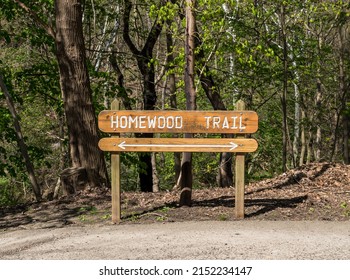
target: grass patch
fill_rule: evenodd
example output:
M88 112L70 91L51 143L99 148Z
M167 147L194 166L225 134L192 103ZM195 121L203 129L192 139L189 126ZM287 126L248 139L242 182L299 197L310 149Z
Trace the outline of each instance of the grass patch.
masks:
M350 215L350 208L347 202L345 202L345 201L341 203L340 206L343 210L343 214L345 217L349 217Z

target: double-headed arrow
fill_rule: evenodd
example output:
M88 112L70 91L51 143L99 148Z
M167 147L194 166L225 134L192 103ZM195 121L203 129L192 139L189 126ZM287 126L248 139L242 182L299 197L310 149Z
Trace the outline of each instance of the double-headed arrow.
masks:
M217 148L227 148L231 151L238 147L238 145L233 142L229 142L229 144L220 144L222 145L216 144L172 144L168 143L164 144L157 144L155 143L151 144L147 144L141 143L143 144L138 144L134 143L134 144L127 144L125 140L118 145L119 148L125 150L130 147L131 148L154 148L158 149L159 148L163 148L167 149L170 148L177 148L184 149L188 148L191 149L196 148L194 149L203 148L203 149L210 148L214 149Z
M195 138L104 138L100 140L99 145L100 149L104 151L127 152L205 152L252 152L256 150L258 145L255 139L247 138L236 139L214 138L201 138L203 139Z

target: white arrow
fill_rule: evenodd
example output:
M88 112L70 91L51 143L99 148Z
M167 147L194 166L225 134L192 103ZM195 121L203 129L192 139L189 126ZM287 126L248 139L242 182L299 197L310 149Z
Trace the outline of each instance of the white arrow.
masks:
M230 150L233 150L239 146L233 142L229 142L229 144L216 145L204 144L126 144L126 141L123 141L117 146L125 151L126 147L181 147L192 148L196 147L205 148L230 148Z

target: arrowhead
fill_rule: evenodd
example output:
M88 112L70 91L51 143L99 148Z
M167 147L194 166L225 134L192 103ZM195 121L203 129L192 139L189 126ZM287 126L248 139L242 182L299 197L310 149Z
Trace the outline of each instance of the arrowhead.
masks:
M124 150L125 150L125 141L121 142L118 146L120 148Z
M239 146L235 143L233 142L230 142L231 147L230 150L233 150Z

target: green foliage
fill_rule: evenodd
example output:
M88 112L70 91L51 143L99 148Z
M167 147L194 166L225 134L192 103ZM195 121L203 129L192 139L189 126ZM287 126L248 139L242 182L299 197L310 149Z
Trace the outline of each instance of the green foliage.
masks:
M216 176L218 172L219 155L214 153L193 153L193 188L197 189L201 188L212 187L216 186ZM161 190L170 190L174 187L176 183L175 176L175 172L174 153L158 153L157 156L157 167L158 175L160 182L160 186Z
M287 110L289 138L288 151L288 161L291 168L292 142L297 136L297 150L301 151L301 135L293 135L298 122L294 117L298 103L305 114L298 129L304 129L306 140L312 146L310 156L315 153L315 137L317 129L321 127L322 143L321 147L324 159L328 159L333 142L337 148L334 160L341 160L342 154L342 128L341 117L350 115L347 92L340 92L339 55L342 48L338 33L341 28L349 29L349 4L345 1L306 1L286 0L270 1L200 0L196 8L197 27L204 58L196 63L197 71L205 71L215 80L215 89L219 93L228 110L233 110L238 99L244 99L248 110L256 110L259 115L259 131L252 136L259 141L258 152L247 155L248 180L274 176L282 171L282 114L280 97L283 89L284 69L283 37L281 25L282 6L287 23L286 29L287 49ZM14 1L4 0L0 7L0 70L4 76L19 115L25 141L41 184L51 186L56 182L61 169L69 165L67 138L55 51L53 39L22 9ZM135 60L124 44L122 26L123 1L99 0L83 2L84 17L83 22L90 80L96 114L110 105L109 101L116 97L122 97L130 101L134 109L142 108L142 84ZM157 107L171 109L168 93L166 79L171 73L176 75L177 108L183 111L186 107L183 73L185 67L183 2L141 1L136 2L132 12L130 34L136 47L142 47L155 20L164 21L172 35L174 44L172 51L175 60L166 66L166 40L164 32L157 43L151 64L156 70L158 100ZM23 160L18 150L12 119L4 100L4 96L0 93L0 205L11 205L26 195L28 185ZM193 159L194 188L216 186L216 177L218 170L219 154L195 153ZM122 190L138 190L138 173L145 168L139 164L138 153L122 153L121 157L122 163ZM157 153L157 169L162 190L170 189L175 185L174 157L172 153ZM29 1L22 1L37 14L44 23L53 26L54 12L54 0ZM213 110L196 75L197 105L198 110ZM111 67L109 60L112 49L124 78L124 88L119 85L117 76ZM347 51L344 56L345 84L349 83L350 60ZM318 79L321 83L322 96L319 104L315 103ZM295 84L299 89L299 97L295 92ZM348 205L339 206L348 212Z
M156 19L156 18L160 21L165 21L174 19L174 17L176 17L179 12L179 7L177 3L172 3L171 1L167 1L165 5L159 6L159 4L153 4L150 6L150 10L149 14L151 18Z
M138 176L140 169L146 169L142 166L140 166L140 163L138 159L138 154L136 153L122 153L121 155L121 159L122 167L121 172L122 176L121 180L122 188L125 191L135 191L139 190L139 187Z
M193 153L193 164L194 184L193 188L199 188L216 187L216 178L218 173L219 159L219 154L215 153Z
M340 205L341 209L343 209L343 215L347 217L349 217L350 215L350 207L347 202L343 201Z
M282 171L282 162L280 152L282 149L282 133L279 127L280 127L279 120L281 119L279 111L271 107L270 115L264 116L260 115L259 128L258 132L253 136L258 140L259 146L257 151L254 155L249 164L251 171L249 175L252 179L257 180L264 178L272 177L278 174Z
M30 158L34 166L40 185L49 186L57 181L57 176L60 171L60 154L63 150L58 147L63 143L59 126L62 110L61 92L59 88L58 69L55 60L53 39L28 16L17 4L13 5L14 1L7 2L0 7L0 13L4 15L1 21L1 34L5 36L5 40L0 40L0 46L3 50L0 54L0 69L5 79L5 83L12 97L19 119L24 140L27 146ZM3 198L8 194L12 197L14 202L20 199L28 200L32 198L31 191L28 191L30 185L22 156L18 148L17 141L13 126L13 120L1 94L0 99L0 176L9 179L5 189L6 193L2 193ZM39 14L42 21L48 23L51 16L49 12L53 12L53 1L40 1L40 5L35 5L31 2L24 1L32 10Z
M18 189L17 189L12 186L11 187L11 182L8 178L0 176L0 207L3 206L12 206L16 205L19 201L19 194L20 196Z
M175 178L175 171L174 154L172 153L158 153L156 159L157 157L157 169L160 182L160 186L161 190L169 190L173 188L176 183Z
M228 219L228 218L227 214L220 214L219 216L219 220L222 221L227 221Z

